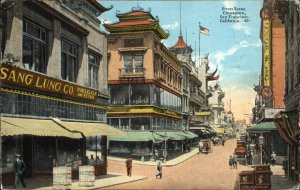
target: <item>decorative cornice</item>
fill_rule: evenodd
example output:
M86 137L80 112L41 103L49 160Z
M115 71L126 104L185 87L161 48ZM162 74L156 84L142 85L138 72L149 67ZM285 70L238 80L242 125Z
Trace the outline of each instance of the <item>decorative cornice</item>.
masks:
M132 32L135 31L152 31L162 39L166 39L169 37L169 33L167 33L160 27L158 23L152 23L154 24L140 25L136 25L118 26L113 26L110 24L104 24L104 27L111 33Z

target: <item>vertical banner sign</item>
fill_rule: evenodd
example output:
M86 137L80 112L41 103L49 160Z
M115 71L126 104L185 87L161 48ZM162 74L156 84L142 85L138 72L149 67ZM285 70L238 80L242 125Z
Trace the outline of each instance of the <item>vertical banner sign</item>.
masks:
M270 87L270 74L271 70L270 57L270 24L271 26L270 20L263 20L263 78L263 86L268 87Z

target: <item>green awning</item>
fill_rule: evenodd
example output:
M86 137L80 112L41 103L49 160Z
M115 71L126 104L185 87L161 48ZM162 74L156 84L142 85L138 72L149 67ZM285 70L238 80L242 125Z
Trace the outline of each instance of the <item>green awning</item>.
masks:
M198 138L198 135L190 131L185 131L182 133L188 134L188 137L189 139Z
M260 123L253 126L247 129L245 129L249 132L265 132L277 130L276 126L275 126L274 122L262 122L264 123Z
M162 137L154 132L148 131L129 131L128 130L127 135L119 136L113 136L108 138L108 140L113 141L119 141L136 142L144 142L149 141L160 142L162 141Z
M155 141L153 142L158 143L162 142L167 139L168 140L173 140L177 141L187 139L192 139L197 137L199 136L189 131L142 131L129 131L128 130L127 135L120 136L116 136L108 137L108 140L113 141L135 142L140 142Z

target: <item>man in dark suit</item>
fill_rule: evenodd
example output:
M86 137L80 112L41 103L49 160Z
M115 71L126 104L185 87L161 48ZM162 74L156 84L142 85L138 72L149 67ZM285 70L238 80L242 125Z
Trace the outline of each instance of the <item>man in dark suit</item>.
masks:
M22 157L18 154L15 155L16 159L14 163L14 168L15 176L13 188L16 189L17 189L19 181L20 180L22 184L23 188L24 187L25 189L26 185L24 181L24 175L23 177L25 170L26 167L25 164L21 158Z

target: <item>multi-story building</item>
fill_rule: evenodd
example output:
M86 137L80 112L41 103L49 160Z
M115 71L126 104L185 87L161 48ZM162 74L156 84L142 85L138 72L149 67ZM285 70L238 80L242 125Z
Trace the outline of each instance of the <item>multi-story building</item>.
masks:
M212 108L213 116L214 120L213 122L213 126L218 129L218 132L223 133L224 133L224 127L227 126L227 123L225 123L225 113L224 104L222 100L225 96L225 94L222 90L219 84L215 84L214 88L210 86L209 89L211 90L208 90L212 93L212 97L209 100L209 104Z
M20 154L27 165L25 177L46 176L52 176L52 167L66 165L73 166L74 173L85 160L85 136L105 135L119 131L106 125L106 110L109 98L107 79L107 37L99 31L100 20L97 18L100 14L108 10L96 1L90 0L86 1L2 1L0 8L0 18L4 26L1 30L1 84L1 131L2 149L1 153L3 185L11 183L14 176L13 163L15 154ZM106 136L101 139L103 161L102 174L106 173Z
M195 63L192 59L192 48L186 44L181 34L180 34L179 38L176 44L172 47L170 49L176 56L180 61L183 65L183 93L182 97L183 113L184 113L183 118L184 123L186 123L186 129L188 129L189 124L199 121L199 117L194 117L196 112L200 112L205 105L205 93L201 89L202 84L206 81L200 81L198 71L195 65Z
M300 138L300 121L300 66L300 21L300 3L298 0L292 1L279 1L275 0L274 9L283 23L284 23L285 33L285 44L281 47L285 47L285 52L283 49L281 53L285 56L285 96L284 100L285 104L285 112L280 113L276 115L275 120L278 130L281 136L288 144L288 162L287 169L289 178L293 179L295 181L300 182L300 144L299 146Z
M157 143L164 139L164 150L170 147L167 143L171 143L170 139L185 140L178 133L185 129L182 124L183 117L182 114L182 64L176 57L161 41L169 36L160 26L158 18L154 18L150 12L138 7L129 12L115 15L119 18L118 22L104 25L109 32L108 39L109 60L108 69L108 81L111 95L110 108L108 112L108 120L109 124L119 129L128 130L128 136L123 138L112 138L109 140L110 144L110 153L125 153L139 156L152 154ZM177 144L171 146L175 148L182 145L182 141ZM174 131L178 132L174 137Z
M276 152L278 157L277 162L281 164L287 153L287 146L280 136L273 121L276 114L285 110L284 99L284 93L285 85L284 81L285 75L285 56L283 49L285 46L285 35L284 26L279 18L278 12L274 8L274 1L264 1L263 7L260 13L261 15L261 40L263 45L262 48L262 63L261 78L258 85L253 88L257 93L255 101L255 106L253 109L253 122L264 128L264 130L255 127L248 130L258 138L262 134L264 138L264 150L266 155L271 155L272 151Z

